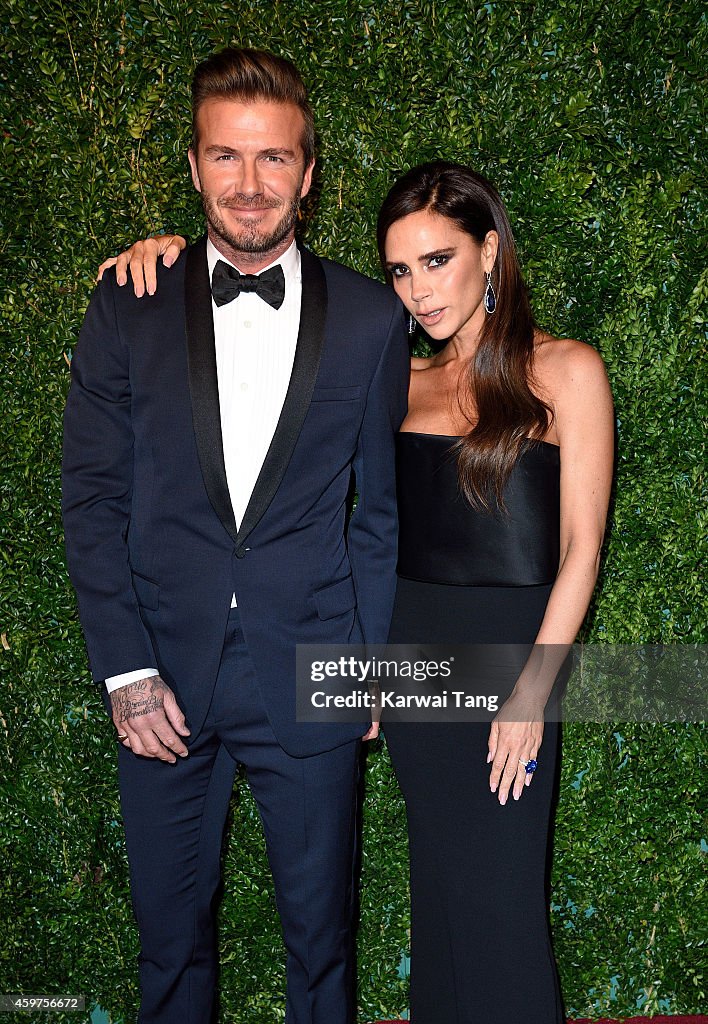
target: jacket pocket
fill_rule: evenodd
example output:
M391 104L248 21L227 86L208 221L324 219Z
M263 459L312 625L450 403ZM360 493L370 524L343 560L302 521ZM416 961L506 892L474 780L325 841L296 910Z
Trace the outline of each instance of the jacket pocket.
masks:
M160 586L155 582L132 570L132 579L133 587L137 597L139 605L147 610L158 611L159 604Z
M357 400L361 394L361 386L341 386L337 387L315 386L313 390L311 400L312 402L331 401L348 401Z
M356 596L351 575L314 593L314 598L319 618L325 620L345 613L355 608L356 604Z

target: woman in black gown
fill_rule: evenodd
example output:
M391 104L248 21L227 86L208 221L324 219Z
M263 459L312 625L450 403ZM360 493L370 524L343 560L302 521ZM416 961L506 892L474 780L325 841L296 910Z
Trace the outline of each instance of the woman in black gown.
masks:
M397 591L390 643L545 644L558 664L585 616L597 574L609 494L613 453L612 402L602 361L594 350L577 341L553 339L535 328L518 265L508 219L497 193L486 180L460 165L438 162L414 168L392 187L379 216L378 241L385 272L410 313L443 348L431 358L413 360L408 413L396 442L400 529ZM508 682L508 699L494 723L383 723L389 751L406 802L410 850L412 919L411 1024L562 1024L564 1017L550 937L544 877L559 756L559 724L544 721L544 708L553 678L545 686L520 662L521 674Z
M442 348L430 359L413 359L408 413L396 442L400 528L397 595L390 635L391 643L555 645L545 650L562 650L574 640L586 612L596 580L610 488L613 453L612 401L602 361L593 348L576 341L554 339L535 328L519 269L507 216L497 193L486 180L460 165L439 162L415 168L396 183L382 206L377 232L385 272L411 315ZM386 738L407 807L411 869L412 933L411 1024L561 1024L564 1018L548 923L545 870L559 751L559 724L543 719L552 679L545 690L521 662L494 723L405 723L385 725ZM118 261L123 282L128 264L139 295L144 289L143 274L154 283L156 257L164 252L172 263L186 243L180 236L165 236L132 247Z

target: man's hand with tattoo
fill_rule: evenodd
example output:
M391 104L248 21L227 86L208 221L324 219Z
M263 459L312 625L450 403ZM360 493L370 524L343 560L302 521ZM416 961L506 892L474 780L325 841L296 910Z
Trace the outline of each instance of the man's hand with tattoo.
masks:
M190 734L185 722L185 718L170 687L158 676L152 676L118 688L110 693L113 721L118 732L118 737L124 747L128 747L137 755L159 759L174 764L178 755L185 758L189 753L181 738Z

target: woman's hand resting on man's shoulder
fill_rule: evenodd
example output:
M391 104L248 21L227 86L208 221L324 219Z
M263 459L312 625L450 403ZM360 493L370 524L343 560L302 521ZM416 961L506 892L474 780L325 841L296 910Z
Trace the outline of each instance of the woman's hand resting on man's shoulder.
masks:
M118 286L124 286L128 280L128 269L132 280L135 294L139 299L146 293L153 296L157 287L157 278L156 269L159 256L163 256L164 267L171 267L187 244L186 239L180 235L167 234L156 236L135 242L117 257L109 258L99 266L97 281L101 280L104 272L111 267L116 266L116 277Z

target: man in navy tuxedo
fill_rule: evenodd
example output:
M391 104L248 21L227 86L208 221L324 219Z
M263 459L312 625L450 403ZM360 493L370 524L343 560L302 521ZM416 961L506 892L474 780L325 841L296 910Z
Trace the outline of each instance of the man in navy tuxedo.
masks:
M405 412L408 366L404 315L392 290L297 246L294 232L299 202L309 189L314 161L312 115L301 79L291 63L261 51L227 49L198 66L193 81L193 139L189 156L194 184L202 197L208 232L173 269L159 268L157 293L139 299L107 273L92 298L74 356L65 419L63 508L69 569L75 587L93 675L101 684L117 730L120 786L134 909L140 932L141 1024L207 1024L214 1016L217 964L213 903L220 876L220 846L236 766L243 764L262 817L287 952L287 1023L348 1024L352 1021L352 877L358 748L370 725L297 723L295 712L295 648L298 643L385 642L393 599L397 535L393 440ZM360 496L355 513L347 518L352 473Z

